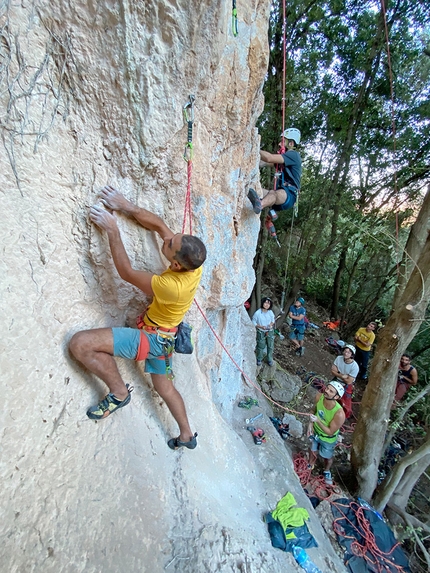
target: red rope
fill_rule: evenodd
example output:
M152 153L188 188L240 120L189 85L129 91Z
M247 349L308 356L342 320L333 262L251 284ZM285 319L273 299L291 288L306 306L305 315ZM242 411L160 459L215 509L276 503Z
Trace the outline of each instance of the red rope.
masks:
M253 387L268 400L283 410L296 414L306 416L311 416L311 413L305 413L293 410L281 405L263 392L260 387L256 385L237 363L234 359L217 334L215 330L212 326L209 321L196 299L194 299L194 302L216 339L237 369L241 372L246 381L248 381L251 385Z
M191 190L192 168L192 161L190 158L187 162L187 189L185 201L183 220L182 229L181 233L184 234L186 226L187 218L189 219L189 234L192 235L192 222L191 199Z
M283 0L283 75L282 108L282 146L285 150L284 140L285 120L285 105L286 99L285 95L286 77L286 0Z
M371 531L370 522L366 517L365 512L370 510L361 506L357 502L353 501L346 505L332 499L333 495L340 494L340 490L335 484L331 485L326 484L323 476L312 476L312 470L307 459L303 453L299 453L293 459L295 473L299 477L301 485L304 487L308 485L318 499L322 500L326 500L337 508L342 515L333 521L333 530L339 536L352 540L351 547L352 553L357 556L372 564L372 570L376 569L380 573L388 570L392 571L394 567L400 573L405 570L401 567L394 564L390 556L393 552L400 544L396 543L388 553L381 551L377 544L374 533ZM341 508L352 508L356 515L358 526L351 522ZM357 537L352 535L346 535L345 530L341 522L345 520L357 533ZM361 544L356 538L364 540Z
M232 362L235 366L249 383L268 400L283 410L305 416L309 416L312 414L299 412L285 407L278 403L268 396L256 385L236 362L219 337L206 316L196 299L193 300L195 304L217 340ZM185 200L184 212L182 230L182 234L184 234L187 220L189 220L189 234L192 234L192 222L191 199L192 162L191 156L187 161L187 190Z
M378 572L391 571L395 567L399 573L405 571L402 567L395 564L390 557L392 553L401 543L396 543L388 553L382 552L376 542L375 536L370 527L370 522L365 516L365 512L370 510L359 505L357 502L353 501L347 505L339 503L335 501L330 501L338 510L343 515L333 521L333 529L337 535L353 540L351 546L351 551L357 556L362 558L373 566L372 569L376 568ZM355 536L350 536L345 534L345 530L340 522L344 520L357 532L359 538L363 539L363 543L360 543ZM351 507L354 511L356 515L358 523L358 527L350 521L340 507ZM366 554L371 553L371 558Z
M282 95L282 139L281 148L279 151L281 154L285 152L285 140L284 136L285 126L285 119L286 85L286 0L283 0L283 65L283 72ZM279 164L276 164L276 173L274 178L273 187L276 191L277 181L277 175L281 168Z
M389 39L389 34L386 15L385 1L381 0L381 8L383 16L387 51L387 61L389 73L391 104L391 121L393 142L394 172L394 191L396 195L398 191L397 186L396 150L396 130L395 113L394 90L390 48ZM399 247L399 224L398 213L396 210L396 252L397 274L398 276L400 272Z
M331 485L326 484L323 476L312 476L312 467L304 454L301 452L293 457L294 470L298 477L302 486L310 485L315 495L321 500L330 500L333 495L341 493L339 489L335 484Z

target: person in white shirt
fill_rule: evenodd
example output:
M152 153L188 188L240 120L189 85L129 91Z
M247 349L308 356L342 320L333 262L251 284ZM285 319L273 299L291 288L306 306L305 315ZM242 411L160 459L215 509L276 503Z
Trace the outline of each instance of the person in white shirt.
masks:
M254 313L252 320L253 324L256 326L257 336L256 357L258 366L262 364L264 353L267 352L267 361L269 366L273 366L274 335L275 317L273 311L271 310L273 304L270 298L266 297L261 300L261 308Z
M354 386L354 384L359 372L359 365L354 361L355 353L355 347L346 343L342 355L337 357L331 369L331 373L335 377L334 380L336 380L343 384L345 388L345 392L340 402L345 412L346 418L349 418L352 414L352 397Z

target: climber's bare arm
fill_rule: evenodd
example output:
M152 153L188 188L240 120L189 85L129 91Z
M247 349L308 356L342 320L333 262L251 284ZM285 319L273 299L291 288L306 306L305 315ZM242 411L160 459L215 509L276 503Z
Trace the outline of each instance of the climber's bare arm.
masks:
M138 271L132 268L129 258L125 250L117 224L115 216L104 209L96 205L91 208L90 213L90 220L106 232L108 236L110 248L115 266L121 278L137 287L147 295L152 296L153 292L151 284L153 273L142 271Z
M151 231L154 231L158 233L162 239L174 237L174 233L170 230L161 218L151 212L139 207L124 197L121 193L111 186L107 184L100 192L101 202L108 208L115 211L121 211L127 216L134 219L143 227Z
M278 154L272 154L266 151L262 150L260 150L260 158L263 162L271 164L284 164L284 159L282 155Z

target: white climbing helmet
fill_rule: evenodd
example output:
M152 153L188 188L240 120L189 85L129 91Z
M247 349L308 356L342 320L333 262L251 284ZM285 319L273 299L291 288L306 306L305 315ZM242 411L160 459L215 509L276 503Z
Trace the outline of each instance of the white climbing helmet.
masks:
M344 351L347 347L352 353L354 357L356 353L356 348L352 345L348 344L345 344L343 348Z
M280 137L284 137L284 138L293 140L297 146L300 142L301 136L301 131L295 128L287 128Z
M332 381L328 384L332 386L336 389L338 395L342 398L344 394L344 387L340 382L334 381Z

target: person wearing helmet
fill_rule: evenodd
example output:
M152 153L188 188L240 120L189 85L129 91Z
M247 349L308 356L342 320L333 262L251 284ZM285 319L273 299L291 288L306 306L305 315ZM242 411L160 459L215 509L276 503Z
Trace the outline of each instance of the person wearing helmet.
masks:
M309 461L311 468L315 464L318 452L324 462L324 469L323 474L326 485L333 485L331 470L334 450L337 442L340 429L345 421L345 414L341 405L336 401L344 396L344 387L340 382L332 381L327 385L322 393L318 393L315 400L315 414L310 416L310 421L308 427L307 434L311 441L311 450L309 456Z
M257 366L261 366L265 351L267 353L268 366L273 366L274 336L275 316L272 310L273 303L271 299L267 297L263 297L261 303L261 308L256 311L253 316L252 321L256 327L257 335L256 358L257 362Z
M294 304L290 306L288 316L292 320L291 329L289 337L293 345L293 348L298 356L304 356L304 344L305 321L306 309L302 305L306 302L302 297L298 297L295 301Z
M249 189L248 196L253 206L254 213L259 214L266 207L272 207L276 211L286 210L292 208L295 204L300 187L302 171L301 155L294 149L300 142L301 134L299 130L295 128L288 128L280 136L281 140L279 144L280 152L276 155L260 149L260 167L271 166L280 166L279 176L276 180L276 188L273 190L263 190L263 199L260 199L254 189Z
M335 377L334 380L339 382L345 386L345 393L341 400L342 408L343 406L347 419L352 415L352 397L355 380L359 372L359 367L355 360L355 347L349 344L345 344L342 354L336 358L330 372Z

